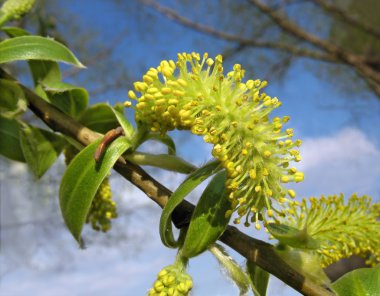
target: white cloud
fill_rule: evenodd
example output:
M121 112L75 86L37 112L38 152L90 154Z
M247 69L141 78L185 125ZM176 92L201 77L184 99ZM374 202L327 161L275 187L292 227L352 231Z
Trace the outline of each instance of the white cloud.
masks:
M295 186L302 195L336 194L342 192L348 194L354 193L374 195L374 198L379 195L380 188L378 182L380 175L380 150L361 130L354 128L347 128L331 136L316 138L307 138L301 147L301 154L303 159L297 167L305 173L305 180L299 185Z

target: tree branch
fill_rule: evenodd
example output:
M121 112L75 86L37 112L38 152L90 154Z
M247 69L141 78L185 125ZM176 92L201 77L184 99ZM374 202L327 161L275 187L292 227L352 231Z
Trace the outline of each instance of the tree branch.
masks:
M373 36L378 39L380 39L380 31L376 28L366 23L364 23L359 19L351 15L346 11L333 4L330 3L324 0L311 0L326 11L331 13L335 15L348 24L360 29L365 32Z
M333 55L334 57L342 62L353 66L360 75L365 78L369 78L380 85L380 73L374 70L363 62L363 57L346 51L342 49L330 42L322 39L304 30L282 13L276 11L259 0L247 0L274 21L274 23L278 26L285 32L303 41L305 41L323 50L327 53Z
M332 55L327 54L302 48L295 47L289 44L279 42L261 41L247 38L217 30L213 28L193 21L179 14L174 10L161 5L155 1L149 0L144 0L141 2L151 7L168 18L184 26L202 33L227 41L236 42L241 46L248 46L260 48L265 48L284 51L300 57L304 57L329 62L337 62L339 61Z
M228 226L220 240L235 250L247 259L255 263L304 295L317 296L332 296L333 294L324 288L316 284L303 276L286 264L276 253L272 245L250 237L239 231L236 227ZM87 145L102 136L101 135L87 128L59 110L55 107L47 102L23 85L18 82L24 92L30 109L44 122L53 130L75 139L84 145ZM140 189L151 199L161 207L165 206L172 192L153 178L140 167L129 162L125 164L119 162L115 165L114 169L134 185ZM172 219L175 225L180 228L188 225L194 208L194 205L184 200L175 210L172 216ZM17 81L5 72L0 67L0 78Z
M179 24L204 34L228 41L233 42L237 42L239 47L247 47L264 48L283 51L299 57L303 57L333 63L343 63L351 65L361 77L367 81L371 81L370 87L375 94L380 97L380 73L372 68L367 57L346 52L331 43L330 43L304 31L280 13L256 0L247 0L266 14L279 26L286 32L323 50L324 52L301 48L282 42L263 41L247 38L217 30L213 28L193 21L179 14L174 10L161 5L153 0L140 0L145 4L151 7L168 18ZM373 62L378 63L377 59Z

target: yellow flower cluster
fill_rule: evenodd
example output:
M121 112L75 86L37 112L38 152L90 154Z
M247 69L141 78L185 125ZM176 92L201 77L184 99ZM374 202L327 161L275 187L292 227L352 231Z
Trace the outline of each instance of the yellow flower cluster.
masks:
M125 105L136 109L135 119L137 123L148 126L153 132L165 133L174 129L186 129L197 135L202 135L205 142L213 144L212 155L219 160L228 173L226 184L232 209L226 212L227 217L235 211L240 215L234 222L239 224L241 217L245 216L245 226L249 225L249 219L256 224L256 228L261 228L258 222L265 210L269 216L273 216L272 201L283 202L287 200L286 196L295 197L295 190L285 190L281 183L302 181L305 176L294 167L289 167L289 162L302 160L297 149L301 144L300 140L292 141L293 130L289 128L283 131L282 126L289 121L289 116L269 118L269 114L281 105L280 101L259 91L267 85L266 81L254 80L242 81L245 72L238 63L234 65L233 70L224 75L223 71L222 56L218 55L213 59L204 54L202 59L198 53L178 53L178 61L162 61L157 68L150 68L140 81L134 83L134 89L142 95L138 97L134 91L129 91L129 98L138 101L134 107L129 100Z
M30 11L33 6L35 2L35 0L6 0L0 10L1 13L5 15L10 19L17 19L22 15Z
M105 178L101 184L95 195L93 200L88 214L86 218L86 223L91 223L92 228L97 231L101 231L106 232L111 229L111 219L117 218L117 214L116 203L112 199L112 194L108 178Z
M313 197L309 198L309 204L305 198L301 203L296 201L290 202L288 207L281 212L283 217L278 218L279 222L300 229L306 228L308 235L317 240L321 244L317 251L320 256L323 268L341 259L354 255L365 257L370 256L366 264L375 265L380 262L380 204L371 204L371 198L367 196L358 197L356 194L352 195L345 205L344 196L341 194L340 196L332 195L332 196L317 198Z
M117 216L117 212L116 203L112 199L112 192L109 183L109 179L107 176L100 185L95 195L93 200L88 214L86 218L86 223L91 223L92 228L97 231L101 231L106 232L111 229L111 219L116 218ZM69 144L64 151L66 164L67 166L79 151L73 146Z
M174 265L171 265L164 268L159 272L156 280L153 286L148 293L149 296L185 296L189 294L193 286L192 279L185 271Z

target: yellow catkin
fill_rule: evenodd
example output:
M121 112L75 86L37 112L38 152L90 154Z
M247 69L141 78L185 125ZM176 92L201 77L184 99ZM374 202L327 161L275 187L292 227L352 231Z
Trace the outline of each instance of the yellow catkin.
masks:
M254 207L263 214L271 209L273 202L283 202L295 196L295 192L284 188L282 183L303 181L303 174L295 169L291 171L287 168L291 162L300 160L298 149L300 142L291 140L295 132L290 127L282 131L282 127L289 121L289 116L269 118L269 114L282 105L279 100L261 92L267 83L258 79L243 81L245 72L240 64L233 65L233 70L224 75L223 60L221 55L211 58L205 53L202 60L198 53L180 53L176 62L162 61L157 69L156 76L149 75L150 69L143 77L143 81L134 82L134 88L140 95L130 93L131 99L137 100L136 109L136 123L150 127L151 131L163 134L174 129L189 129L193 134L202 136L205 142L213 144L212 155L220 161L228 173L226 186L232 206L231 211L236 212L239 206L239 200L246 200L245 205L247 209ZM241 209L238 213L240 217L244 215L251 216L253 212Z
M380 215L380 204L371 204L371 198L367 196L361 196L353 195L345 202L343 194L318 198L312 197L308 199L303 199L301 203L297 202L289 202L285 210L288 214L278 218L278 222L300 229L307 229L307 234L319 242L320 246L317 250L322 262L322 267L325 267L343 258L347 258L353 255L358 255L364 257L368 257L367 264L374 265L380 263L380 220L378 219Z

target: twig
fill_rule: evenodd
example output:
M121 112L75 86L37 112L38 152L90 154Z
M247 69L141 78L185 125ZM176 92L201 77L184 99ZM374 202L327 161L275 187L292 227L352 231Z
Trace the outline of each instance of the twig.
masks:
M324 10L336 15L342 20L348 24L360 29L365 32L372 35L373 36L378 39L380 39L380 32L378 28L374 27L351 15L346 11L333 4L330 3L324 0L311 0L315 3L324 9Z
M302 48L295 47L291 45L286 43L265 41L261 41L254 39L245 38L237 35L227 33L199 23L191 21L191 20L178 14L175 10L169 8L161 5L155 1L149 0L144 0L143 3L152 7L157 11L164 15L168 18L182 25L202 33L213 36L217 38L222 39L227 41L236 42L241 46L250 46L260 48L267 48L271 49L284 51L301 57L307 57L312 59L321 60L327 62L336 62L340 61L332 55L306 49Z
M250 237L239 231L236 227L228 226L220 240L242 255L278 278L304 295L319 296L332 296L333 294L324 288L316 284L298 273L277 256L273 247L269 244L259 240ZM87 128L45 101L26 87L19 83L24 92L30 108L35 114L51 128L68 136L72 137L84 145L88 145L93 141L99 138L101 135ZM172 192L149 175L140 167L129 162L125 164L118 162L113 168L133 184L140 189L150 198L161 207L165 206ZM177 228L184 227L189 223L194 207L191 203L184 201L177 207L172 215L172 219ZM16 80L6 73L0 67L0 78Z
M341 61L354 67L356 70L362 77L371 79L375 82L380 84L380 73L376 71L369 66L364 63L362 57L342 49L330 42L322 39L310 33L305 31L282 13L275 11L270 7L266 5L259 0L247 0L251 3L258 9L264 13L273 20L276 25L280 27L283 31L303 41L306 41L311 44L323 50L327 53L333 55L337 59Z

